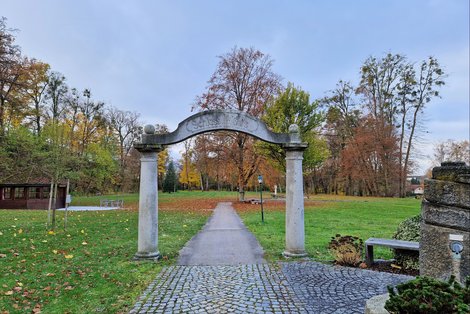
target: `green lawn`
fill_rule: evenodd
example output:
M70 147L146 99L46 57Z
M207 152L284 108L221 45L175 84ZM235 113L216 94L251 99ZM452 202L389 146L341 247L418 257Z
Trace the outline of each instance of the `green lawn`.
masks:
M357 236L365 240L371 237L378 237L391 238L399 223L409 217L419 214L420 210L420 200L413 199L369 198L340 198L335 201L333 196L328 198L323 197L313 197L316 202L308 201L305 207L305 222L306 250L310 257L320 261L332 261L332 257L329 253L327 248L329 240L336 234ZM239 213L247 226L255 235L266 252L265 257L271 260L279 259L284 249L285 241L285 213L284 209L274 208L266 202L265 211L265 224L261 223L260 214L256 211L244 211ZM392 253L387 249L377 248L374 253L376 258L392 258Z
M37 305L43 313L89 313L93 312L112 313L126 312L130 310L138 297L163 266L174 263L179 250L204 224L210 212L162 210L159 216L160 251L164 256L164 260L158 263L132 261L133 254L137 251L137 212L129 210L93 212L70 212L66 232L60 226L55 234L49 234L45 227L46 211L24 211L2 210L0 224L0 267L2 274L0 293L0 312L19 313L31 313Z
M101 198L124 198L125 206L134 210L83 212L69 212L69 222L66 232L62 227L63 212L59 212L59 226L54 234L49 234L45 227L47 211L0 210L0 268L2 272L0 291L0 312L19 313L31 313L37 305L43 313L123 313L130 310L138 297L163 266L174 263L180 250L188 240L200 230L218 201L237 201L237 192L206 192L194 191L159 195L161 209L159 215L159 248L164 257L159 263L133 262L132 258L137 249L137 210L138 196L134 194L114 196L74 197L72 205L98 205ZM372 236L389 238L403 219L419 213L420 201L412 199L344 198L328 196L317 196L308 200L305 211L306 247L310 257L326 262L332 259L326 248L330 238L337 233L356 235L364 239ZM248 228L255 234L266 252L266 257L271 261L279 259L284 248L284 205L267 202L265 206L265 224L260 223L259 205L234 204ZM377 257L390 258L391 254L386 250L377 250ZM258 193L248 193L247 198L257 198Z
M159 193L159 204L164 204L170 202L177 202L183 200L197 201L202 200L211 199L220 200L237 201L238 197L238 192L219 191L202 191L196 190L194 191L179 191L176 193ZM71 205L74 206L99 206L102 199L123 199L126 208L129 206L134 207L138 205L139 194L135 193L133 194L119 194L111 195L89 196L81 196L73 197ZM245 197L248 198L259 198L259 193L251 192L246 192Z

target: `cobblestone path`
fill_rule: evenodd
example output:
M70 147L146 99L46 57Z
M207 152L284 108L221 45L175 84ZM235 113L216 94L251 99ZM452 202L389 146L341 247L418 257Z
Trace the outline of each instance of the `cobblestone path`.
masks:
M387 285L396 285L413 277L343 267L331 266L313 262L285 262L277 265L259 264L231 266L172 266L164 269L144 293L130 313L363 313L366 300L372 296L385 293Z

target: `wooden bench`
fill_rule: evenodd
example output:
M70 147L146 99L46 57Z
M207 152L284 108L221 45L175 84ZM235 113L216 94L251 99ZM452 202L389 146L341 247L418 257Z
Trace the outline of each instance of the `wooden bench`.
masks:
M416 251L419 251L419 242L407 241L390 239L376 238L370 238L365 241L366 253L366 263L369 267L374 262L373 247L375 246L382 246L391 248L396 249Z

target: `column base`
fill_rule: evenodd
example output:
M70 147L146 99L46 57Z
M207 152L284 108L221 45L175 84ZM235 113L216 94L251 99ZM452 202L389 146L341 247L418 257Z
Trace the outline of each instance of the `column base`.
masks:
M286 250L281 254L285 257L306 257L308 255L305 251L301 251L291 252Z
M162 258L160 252L138 252L134 255L133 259L134 261L145 260L152 260L156 261Z

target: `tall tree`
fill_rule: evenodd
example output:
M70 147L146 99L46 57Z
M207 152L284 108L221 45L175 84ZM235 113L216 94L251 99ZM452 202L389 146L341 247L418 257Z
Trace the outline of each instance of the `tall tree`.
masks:
M7 28L6 23L6 18L2 17L0 20L0 143L5 132L6 124L7 114L14 109L14 102L13 95L16 89L20 88L19 80L22 73L22 60L20 48L14 43L15 39L12 29Z
M174 162L170 160L163 184L163 192L166 192L170 193L178 191L177 190L178 177L177 176L175 167Z
M400 196L405 196L405 185L411 159L413 144L417 135L417 130L426 105L435 97L439 97L439 89L444 83L445 75L438 62L435 58L431 57L421 62L417 71L414 64L408 62L405 56L398 54L389 54L379 59L372 57L367 59L361 69L361 82L356 92L363 96L365 106L376 121L381 121L376 131L383 134L383 137L391 137L390 132L396 128L400 129L399 140L400 177L399 190ZM388 135L382 132L389 132Z
M469 140L465 140L459 141L449 139L449 140L437 143L434 147L434 155L433 166L440 166L441 162L452 161L456 162L458 161L462 161L467 163L467 165L470 165L470 144Z
M49 102L49 107L46 114L47 114L49 119L58 120L64 112L66 108L67 104L67 98L68 88L65 77L61 73L55 72L51 72L48 77L46 93L46 98ZM78 103L76 107L78 110Z
M279 90L281 78L272 71L272 58L253 48L239 48L235 47L228 53L219 57L219 62L215 71L209 80L207 90L201 96L197 97L193 109L203 110L208 109L231 109L245 112L259 118L267 103ZM241 133L231 133L226 136L226 147L236 151L231 154L232 160L237 166L238 178L239 199L244 201L244 190L247 183L256 171L259 159L253 151L253 138Z
M44 123L43 118L45 114L43 108L43 102L44 102L49 81L48 77L50 66L46 63L38 61L34 59L25 59L24 69L22 77L22 82L24 86L24 92L28 102L32 108L30 110L31 121L33 125L34 132L38 135L40 135L42 126Z
M358 101L355 99L354 88L351 83L340 80L337 84L335 89L331 90L328 96L324 97L321 101L322 105L326 107L326 122L324 128L330 156L327 161L323 164L321 171L321 178L323 189L326 193L338 193L340 188L340 182L345 181L343 190L348 195L351 193L352 179L348 173L345 178L340 178L341 159L342 153L346 146L349 140L353 137L355 128L359 125L359 121L361 113L358 107Z
M310 103L310 95L301 89L295 87L292 83L288 83L287 88L277 97L267 105L265 113L262 118L266 123L274 132L283 133L288 133L289 126L292 124L298 124L302 140L306 142L313 142L317 136L313 133L317 131L324 119L324 115L319 109L319 103L315 101ZM265 155L274 161L279 168L285 171L285 151L278 145L264 143L260 143L258 146ZM319 147L310 144L307 149L309 152L304 155L305 165L312 164L313 160L308 160L309 157L319 156L313 152Z

